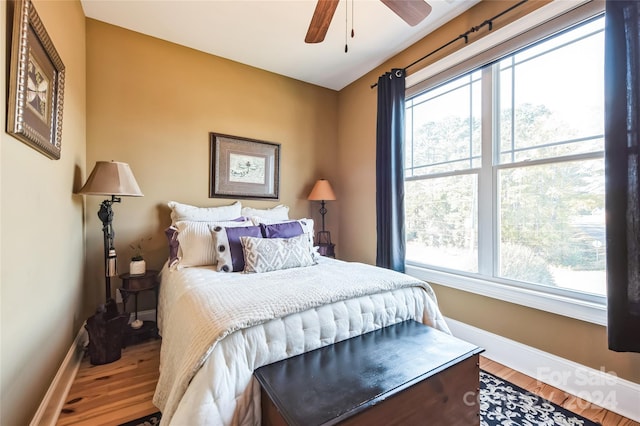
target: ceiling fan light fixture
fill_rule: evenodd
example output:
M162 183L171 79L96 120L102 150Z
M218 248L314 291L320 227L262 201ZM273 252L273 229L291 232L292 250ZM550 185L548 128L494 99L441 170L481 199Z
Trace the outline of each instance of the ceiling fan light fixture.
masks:
M417 25L425 19L432 11L432 7L424 0L379 0L395 13L409 25L413 27Z
M323 41L325 37L334 14L338 6L339 0L318 0L305 38L305 43L319 43Z

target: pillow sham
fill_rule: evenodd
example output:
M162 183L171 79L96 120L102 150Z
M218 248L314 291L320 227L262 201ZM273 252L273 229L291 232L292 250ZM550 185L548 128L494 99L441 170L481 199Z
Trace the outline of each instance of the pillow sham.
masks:
M258 216L247 216L255 225L264 224L277 224L289 222L294 221L291 219L275 219Z
M273 224L268 224L260 223L259 226L262 232L262 236L265 238L289 238L300 235L304 233L302 226L298 221L292 221L288 222L285 222Z
M238 200L233 204L225 206L209 207L199 207L186 204L182 204L171 200L168 205L171 210L172 225L175 225L179 221L186 221L207 222L232 220L240 217L242 208L241 204Z
M245 263L244 272L249 273L260 273L292 268L312 266L316 263L313 258L309 248L307 236L303 234L296 237L288 238L266 238L240 237L243 250Z
M214 226L210 225L210 229L216 249L217 264L216 269L220 272L236 272L243 271L245 265L243 249L240 241L240 237L255 237L260 238L262 235L260 226L225 227L217 225Z
M279 205L269 209L257 209L249 207L244 207L241 211L242 215L248 217L255 216L268 219L281 220L289 220L289 206Z
M232 227L250 226L252 222L247 220L238 222L234 221L205 222L189 221L179 221L175 224L178 231L178 235L177 239L179 244L178 257L178 261L176 265L178 268L200 266L215 265L217 261L216 252L216 247L213 240L210 229L211 225L215 226Z
M168 242L169 255L168 260L169 267L174 266L179 260L181 254L180 250L180 246L178 238L179 231L174 225L170 225L169 227L165 229L165 234L167 238ZM245 222L249 220L243 217L239 217L231 221L234 222Z
M255 217L251 217L252 222L256 225L281 225L281 224L297 222L301 226L303 233L307 236L309 244L309 248L312 253L317 252L314 248L314 220L309 218L305 218L296 220L290 220L286 221L278 220L274 220L257 217L253 216ZM266 238L271 238L266 236L266 235L263 231L263 235Z
M289 223L293 222L297 222L301 225L304 232L309 233L311 237L311 241L313 242L314 230L314 220L309 218L282 220L265 218L257 216L253 216L246 218L252 221L254 225L273 225Z
M309 244L312 248L314 244L314 220L309 218L298 219L297 221L301 226L305 235L307 235L309 243Z

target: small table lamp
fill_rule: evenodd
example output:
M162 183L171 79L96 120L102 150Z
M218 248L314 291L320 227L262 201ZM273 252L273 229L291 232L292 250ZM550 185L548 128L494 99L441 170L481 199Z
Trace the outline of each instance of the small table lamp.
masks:
M102 228L104 239L104 249L106 296L107 303L111 298L111 288L110 277L117 275L116 264L116 254L114 246L114 240L115 234L112 225L113 215L112 204L121 202L120 196L134 196L138 197L143 195L128 164L120 162L97 161L84 186L78 192L85 195L106 195L112 198L103 201L98 212L98 216L102 222Z
M334 192L328 180L324 179L318 179L308 197L308 200L315 201L321 201L321 207L319 211L322 216L322 231L317 232L317 244L331 244L330 232L325 230L325 215L328 211L325 207L325 201L337 200L336 199Z

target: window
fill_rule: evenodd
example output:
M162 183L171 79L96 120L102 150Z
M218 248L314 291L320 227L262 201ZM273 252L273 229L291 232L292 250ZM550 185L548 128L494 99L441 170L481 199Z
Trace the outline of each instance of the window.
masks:
M600 16L575 26L407 99L407 129L405 163L405 208L407 248L407 263L466 276L585 299L605 296L604 146L604 17Z
M480 103L481 71L476 71L407 101L407 143L405 183L405 212L407 235L407 259L419 261L424 258L434 265L471 272L478 272L477 226L478 171L481 165L481 107Z

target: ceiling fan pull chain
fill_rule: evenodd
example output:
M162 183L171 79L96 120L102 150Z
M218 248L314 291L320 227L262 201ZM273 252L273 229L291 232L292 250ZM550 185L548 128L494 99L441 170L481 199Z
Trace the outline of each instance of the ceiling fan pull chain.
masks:
M349 52L348 51L348 36L347 38L348 30L348 0L345 0L345 53Z
M347 38L348 31L348 0L345 0L345 53L349 52L348 51L348 41L347 43L348 37ZM355 33L354 28L354 1L356 0L351 0L351 33L350 31L351 38L354 38Z
M351 26L351 38L354 38L355 33L354 30L354 23L355 19L354 8L354 1L356 0L352 0L352 6L351 21L352 25Z

